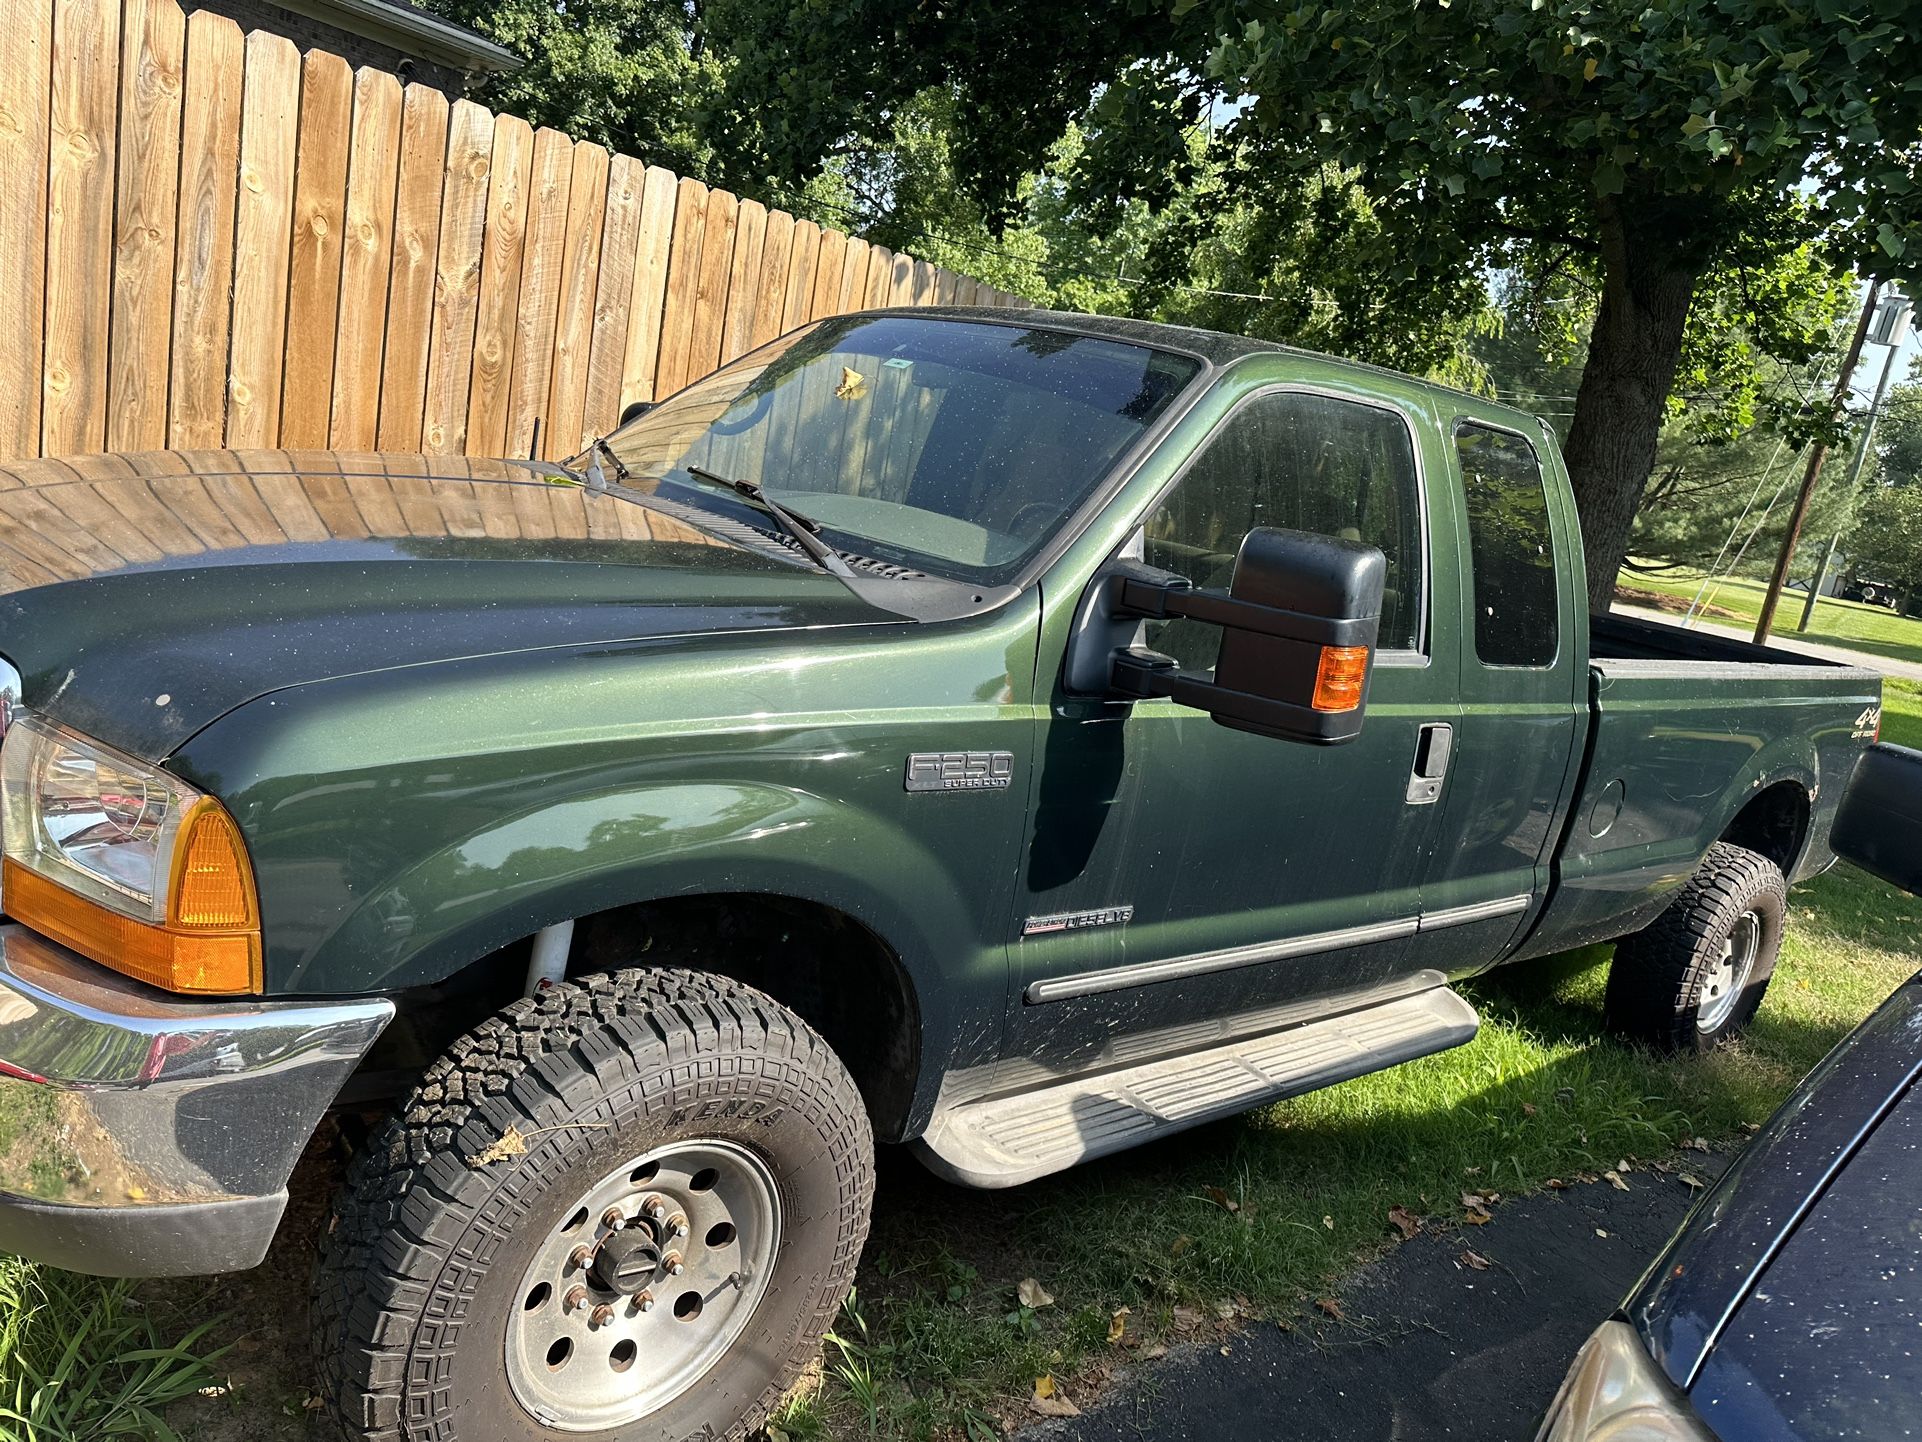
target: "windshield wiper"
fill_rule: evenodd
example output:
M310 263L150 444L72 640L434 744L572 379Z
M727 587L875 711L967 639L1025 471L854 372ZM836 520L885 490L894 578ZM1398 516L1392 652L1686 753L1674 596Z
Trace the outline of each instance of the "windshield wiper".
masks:
M806 554L824 569L840 578L853 580L853 572L839 556L819 538L820 524L774 500L755 482L727 477L698 465L689 465L682 468L690 477L725 488L754 502L776 519Z

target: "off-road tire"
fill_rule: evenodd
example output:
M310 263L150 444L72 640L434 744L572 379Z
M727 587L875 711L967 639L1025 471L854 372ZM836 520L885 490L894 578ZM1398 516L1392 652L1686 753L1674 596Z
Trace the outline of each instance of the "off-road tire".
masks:
M1756 1013L1773 971L1781 943L1786 909L1786 882L1777 864L1753 851L1725 842L1716 844L1660 916L1645 929L1618 942L1609 976L1604 1011L1609 1026L1624 1037L1666 1052L1708 1050L1740 1032ZM1751 915L1759 932L1755 953L1725 1014L1711 1024L1705 1024L1705 993L1732 937Z
M812 1360L848 1291L866 1234L873 1186L873 1140L863 1101L839 1059L806 1023L758 991L720 977L675 970L631 970L584 977L514 1003L454 1044L353 1161L321 1248L311 1320L322 1399L346 1436L376 1442L614 1442L734 1442L756 1429ZM551 1430L518 1404L504 1373L505 1320L543 1230L587 1183L643 1152L686 1136L721 1139L760 1156L775 1179L786 1223L766 1291L745 1330L698 1383L642 1419L597 1433ZM526 1152L501 1156L501 1140L516 1129Z

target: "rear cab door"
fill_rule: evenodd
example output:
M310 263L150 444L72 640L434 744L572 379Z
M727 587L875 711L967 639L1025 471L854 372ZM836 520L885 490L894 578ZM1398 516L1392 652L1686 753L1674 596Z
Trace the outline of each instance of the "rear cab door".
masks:
M1533 922L1549 893L1555 848L1577 782L1587 723L1587 633L1583 551L1571 491L1553 438L1540 422L1462 398L1462 405L1442 418L1445 459L1431 491L1431 506L1451 508L1461 542L1454 555L1462 611L1447 622L1458 631L1459 723L1437 803L1440 811L1435 850L1422 890L1422 927L1413 949L1422 964L1453 976L1478 969L1500 959Z

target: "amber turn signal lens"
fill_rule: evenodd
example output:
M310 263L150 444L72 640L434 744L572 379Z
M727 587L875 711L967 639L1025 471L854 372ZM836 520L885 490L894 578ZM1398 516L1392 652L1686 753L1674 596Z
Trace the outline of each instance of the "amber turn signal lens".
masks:
M112 910L6 858L0 873L0 890L8 917L124 975L176 993L232 995L261 991L263 978L261 937L251 868L234 822L216 802L203 798L182 819L166 925L156 925Z
M195 804L183 820L169 905L170 925L177 928L199 930L248 928L258 923L250 864L234 821L217 803L205 799Z
M1368 648L1323 646L1321 652L1311 704L1313 710L1321 712L1344 712L1360 707L1368 663Z

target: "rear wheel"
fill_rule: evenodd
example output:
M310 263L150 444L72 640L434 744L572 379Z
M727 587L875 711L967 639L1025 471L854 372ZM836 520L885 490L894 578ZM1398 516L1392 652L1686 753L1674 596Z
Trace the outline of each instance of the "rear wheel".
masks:
M1610 1026L1628 1038L1668 1051L1707 1050L1739 1032L1754 1016L1771 977L1780 947L1786 907L1786 883L1780 869L1766 857L1730 843L1717 843L1664 912L1644 930L1618 942L1606 992L1605 1014Z
M849 1286L866 1231L873 1178L871 1136L862 1102L840 1061L804 1022L753 989L717 977L676 971L633 971L585 978L515 1004L456 1044L354 1162L319 1268L313 1330L325 1397L350 1437L471 1442L741 1438L763 1420L813 1357Z

